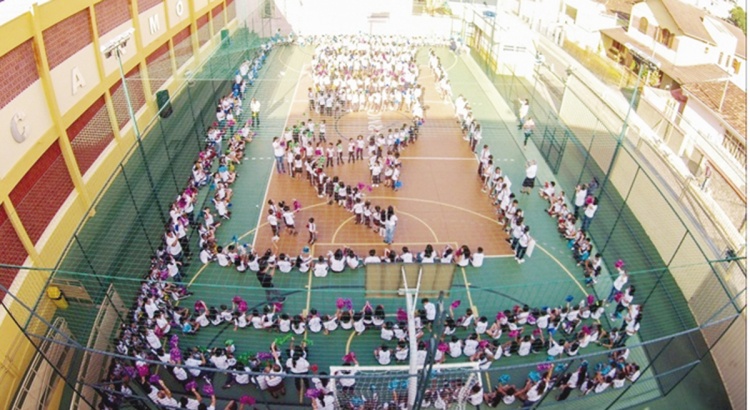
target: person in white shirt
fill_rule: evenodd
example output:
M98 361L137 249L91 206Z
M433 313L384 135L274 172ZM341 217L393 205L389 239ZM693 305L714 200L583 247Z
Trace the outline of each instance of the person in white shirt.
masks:
M291 272L293 265L291 260L285 253L281 253L283 254L280 254L277 262L277 269L283 273L287 273Z
M478 410L483 403L484 399L484 395L481 384L475 384L472 388L469 396L468 401L471 405L475 406Z
M402 252L399 256L398 259L403 263L413 263L414 261L414 255L409 251L408 247L404 247L402 248Z
M586 199L588 194L587 191L587 186L584 184L580 184L575 187L574 206L574 215L578 220L580 210L585 204Z
M308 323L308 327L309 331L315 333L319 333L323 328L323 322L316 309L311 309L310 314L307 319Z
M313 268L313 275L316 277L324 277L328 276L329 264L321 254L316 262Z
M485 256L483 252L483 248L482 247L478 247L476 252L471 255L470 262L472 266L476 268L480 268L483 264L483 261Z
M526 162L525 178L522 184L521 193L529 195L534 187L537 173L538 171L538 166L536 160L530 160Z
M364 259L363 264L366 265L370 264L381 263L381 258L376 255L376 251L375 249L371 249L368 256Z
M379 348L374 350L374 355L376 359L380 365L389 365L391 362L392 351L388 347L388 346L384 344Z
M252 128L260 125L259 114L261 106L260 102L253 98L250 103L251 119L252 120L251 124Z
M314 410L334 410L335 408L336 399L332 392L329 392L319 389L319 393L314 399L312 403Z
M192 377L197 378L201 376L202 372L198 367L205 367L207 362L204 355L200 351L195 350L185 361L185 365L188 371Z
M272 143L273 150L274 156L276 160L276 167L278 173L285 173L284 157L286 150L285 144L278 137L274 137Z

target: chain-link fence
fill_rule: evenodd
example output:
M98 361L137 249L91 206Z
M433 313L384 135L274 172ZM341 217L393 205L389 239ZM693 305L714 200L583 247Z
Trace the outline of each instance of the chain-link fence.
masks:
M236 329L233 320L217 322L217 332L192 332L168 320L178 338L153 349L153 355L134 357L137 352L126 340L141 332L134 314L153 296L179 313L180 306L220 314L226 307L245 302L244 314L279 309L252 273L242 274L240 282L193 283L189 288L174 282L154 296L148 282L149 264L144 255L154 255L163 242L162 233L172 204L187 184L187 173L205 143L205 130L214 123L215 101L230 90L235 71L242 61L262 57L261 39L248 30L226 38L199 71L186 78L171 102L173 112L168 118L154 118L111 176L86 219L82 221L53 272L5 265L2 270L23 271L63 291L68 307L53 309L49 297L41 297L35 306L15 306L13 315L37 347L46 342L72 347L72 361L65 378L71 382L66 391L75 408L110 403L136 408L150 408L149 387L163 381L179 400L188 392L174 369L182 367L199 372L197 383L214 385L221 404L248 396L268 407L309 405L309 399L295 389L295 378L313 379L311 374L284 377L285 395L272 394L261 384L225 393L218 389L227 380L237 384L237 375L268 376L265 366L275 364L268 354L270 341L279 346L283 359L292 357L285 351L291 338L261 329ZM610 329L620 327L604 315L602 339L576 355L549 355L546 347L530 357L520 357L510 329L494 343L481 345L497 357L481 376L487 392L498 391L494 385L514 386L517 392L546 378L558 390L544 390L530 406L626 408L666 395L702 360L710 359L709 353L745 309L744 259L724 258L725 244L710 244L675 199L665 176L654 170L642 148L629 137L618 139L613 110L588 88L562 81L550 92L560 103L547 106L537 94L537 84L555 82L539 74L539 83L511 76L491 78L502 96L509 102L533 95L538 131L532 139L556 175L560 186L571 192L575 185L598 180L599 210L589 232L609 267L618 259L627 259L631 285L636 285L645 314L641 331L627 342L627 358L621 346L606 347ZM578 290L576 281L548 281L501 287L470 284L456 274L450 299L469 301L476 314L500 321L498 311L515 310L526 304L540 308L564 306ZM321 316L332 315L345 306L365 306L364 282L357 279L303 287L289 277L277 276L274 291L288 299L279 315L317 308ZM296 346L305 341L311 362L321 370L342 363L341 352L358 352L363 365L378 365L372 352L380 345L377 328L360 337L348 332L299 336ZM234 373L204 364L186 365L187 358L221 345L242 347L234 356L244 366ZM574 386L576 393L563 396L565 378L583 367L588 378L619 378L623 383L596 391L597 384ZM432 374L421 374L419 384L424 395L458 388ZM369 301L399 322L403 299L397 294ZM593 290L594 299L607 299L611 281L604 278ZM354 409L364 404L350 399L341 406ZM201 193L196 209L210 200L210 195ZM355 382L384 384L361 375ZM252 92L263 93L264 82L259 81ZM60 317L67 323L64 329L52 322ZM575 333L564 336L564 344L575 341ZM391 391L399 402L401 384ZM194 267L190 275L199 276L204 268ZM188 317L199 324L203 321L188 311ZM463 381L472 370L455 377ZM435 345L426 357L437 354Z

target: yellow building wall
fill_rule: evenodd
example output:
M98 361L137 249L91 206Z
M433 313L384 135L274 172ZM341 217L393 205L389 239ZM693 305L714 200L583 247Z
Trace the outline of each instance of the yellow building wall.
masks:
M29 256L23 265L31 267L52 267L62 254L67 243L99 191L106 188L106 182L135 140L134 129L129 121L121 130L117 124L109 90L121 78L116 60L103 58L99 50L100 46L131 27L137 31L127 46L122 60L125 72L140 66L147 104L135 114L141 130L158 112L146 69L146 57L165 42L170 44L170 59L174 58L170 39L187 26L192 26L193 57L175 73L176 78L182 79L186 70L194 69L220 42L219 33L213 30L211 41L199 50L195 21L196 17L206 14L224 0L167 0L136 16L137 5L130 1L131 19L98 39L93 5L102 0L54 0L34 7L33 12L28 12L0 26L0 57L31 38L34 42L40 79L16 97L0 111L0 123L8 125L13 115L22 111L31 125L27 140L21 144L15 143L7 132L0 134L0 202ZM115 137L83 176L74 161L65 161L75 188L36 243L32 243L9 198L10 194L22 178L52 144L60 144L65 157L74 158L66 132L67 128L95 101L103 95ZM32 345L3 308L0 312L0 331L4 342L0 344L0 392L0 408L8 408L15 393L35 352ZM95 40L50 71L43 52L45 48L42 31L82 10L89 10ZM23 325L31 314L21 305L34 306L48 279L46 271L21 269L9 291L19 300L6 295L4 302L15 319ZM54 307L44 299L38 312L48 320L54 315ZM162 87L174 95L181 83L172 77ZM61 391L58 385L48 408L59 408ZM234 31L238 24L233 20L225 28ZM226 10L216 18L225 18Z

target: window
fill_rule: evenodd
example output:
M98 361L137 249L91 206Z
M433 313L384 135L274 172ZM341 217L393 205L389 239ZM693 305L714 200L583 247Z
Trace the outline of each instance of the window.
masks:
M721 66L723 65L724 53L722 52L719 53L718 61L717 65Z
M638 28L639 31L644 34L647 34L649 25L648 21L645 17L641 17L639 21Z
M675 36L667 28L657 29L656 33L656 40L661 44L671 49L673 45L673 41Z
M577 9L574 8L570 6L566 5L566 8L565 12L567 16L571 18L574 23L576 22L577 14Z
M735 75L739 75L741 71L741 64L739 60L735 58L732 63L732 65L733 71Z

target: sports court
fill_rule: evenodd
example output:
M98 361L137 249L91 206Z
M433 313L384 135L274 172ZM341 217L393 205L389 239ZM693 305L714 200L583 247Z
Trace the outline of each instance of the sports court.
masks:
M672 391L682 381L699 362L692 355L709 350L705 341L686 332L673 338L665 337L698 327L670 269L686 278L703 262L692 256L670 266L683 243L699 242L685 234L669 262L662 261L667 251L648 241L632 241L649 235L614 189L602 190L602 208L591 227L596 249L604 253L606 263L597 283L589 287L566 242L557 231L557 221L546 213L548 203L535 192L546 181L554 181L570 196L575 184L603 175L606 168L573 145L570 130L560 133L560 124L541 100L534 101L538 131L526 148L518 126L516 101L533 91L523 79L495 76L476 54L456 54L443 45L433 47L450 77L454 98L460 94L470 102L474 116L483 126L481 145L489 145L496 164L510 180L537 246L522 265L516 261L494 208L477 175L478 160L464 139L451 102L440 98L428 65L429 46L421 47L415 57L420 68L418 83L424 87L425 119L416 141L401 152L401 189L371 185L366 159L325 168L325 173L364 190L366 200L385 208L392 205L399 220L391 246L375 232L355 223L353 214L321 197L305 179L277 173L271 141L297 122L327 120L327 142L344 141L411 122L408 111L348 112L336 117L309 112L307 91L312 85L310 63L315 47L277 44L270 51L244 101L255 98L261 103L260 126L236 170L238 178L232 185L231 218L223 220L216 230L216 244L241 246L296 257L307 245L306 220L314 217L320 233L310 252L314 257L348 246L363 258L371 248L380 256L385 249L419 251L429 244L439 252L446 246L483 247L486 257L481 268L442 265L404 267L408 291L414 291L418 270L425 275L415 296L442 303L457 318L468 310L492 323L499 312L527 305L534 308L574 306L589 296L605 300L612 286L612 264L623 257L632 268L632 279L649 307L642 331L628 340L629 362L641 364L642 376L624 389L585 396L574 394L564 402L555 401L555 391L542 398L539 408L639 407ZM234 75L242 60L253 58L265 40L252 33L238 32L215 52L173 100L174 116L150 122L142 145L132 149L107 182L66 248L51 282L70 292L72 309L55 311L55 315L68 321L86 348L72 358L71 376L78 386L93 393L109 369L73 374L79 369L97 369L115 360L131 360L114 352L143 285L149 260L163 242L163 226L168 223L170 203L183 188L197 153L205 146L205 129L216 121L216 100L230 93ZM358 312L367 304L384 307L387 320L396 321L406 305L400 264L383 264L375 268L350 269L321 278L294 269L288 273L276 272L272 282L285 300L278 313L293 315L334 315L342 299ZM357 394L403 393L404 368L380 374L373 350L383 345L378 328L360 334L340 328L327 335L308 331L294 337L296 346L304 341L308 347L307 360L323 372L341 366L345 355L355 353L363 370L358 379ZM197 233L192 231L189 241L194 255L183 267L183 284L190 294L174 304L195 311L201 302L210 307L230 306L237 296L247 303L250 312L268 307L266 294L253 271L240 272L213 262L203 265L198 258ZM608 361L610 350L592 343L576 357L548 358L544 352L526 357L512 355L495 360L486 371L475 372L466 357L447 358L445 363L460 370L428 373L420 386L433 388L451 378L464 379L476 373L486 393L501 380L519 386L548 365L558 374L575 370L585 361L593 366ZM235 329L228 321L187 335L175 330L183 355L193 348L205 350L234 344L236 358L245 364L259 353L268 352L272 342L288 349L292 334L248 328ZM294 377L285 378L286 394L278 399L255 387L234 385L225 389L214 379L219 408L248 394L267 408L310 408L310 399L294 388ZM295 217L298 235L283 234L274 242L266 218L268 200L302 204ZM190 395L170 373L174 365L149 360L150 371L164 380L178 398ZM519 195L527 160L536 160L540 165L532 195ZM679 219L654 206L653 219L663 218L663 234L677 236ZM198 191L196 210L211 206L215 188L209 184ZM608 305L599 322L606 331L622 323L609 317L616 306ZM31 335L43 327L35 316L24 325ZM135 391L133 403L149 403L145 391ZM719 377L714 370L700 367L701 377ZM608 140L591 138L590 147L609 144ZM455 335L463 340L473 332L460 328ZM247 110L237 121L241 124L249 118ZM44 313L45 302L31 308ZM342 397L338 403L346 408L349 397ZM72 400L73 393L65 391L65 400ZM631 180L620 176L612 184ZM504 334L501 343L512 339Z
M544 211L548 205L535 194L518 198L539 245L524 265L515 262L489 197L481 192L481 183L477 175L477 157L470 150L453 115L452 105L440 99L426 61L427 48L419 51L420 82L425 87L426 121L416 142L402 151L404 186L397 192L382 186L368 190L366 198L376 204L393 205L399 218L393 248L407 247L416 252L429 243L440 249L446 244L455 248L467 243L472 250L481 245L488 256L482 268L457 268L446 296L446 305L459 300L456 317L470 307L491 319L499 311L520 305L545 306L563 304L570 295L577 303L591 291L583 286L583 276L556 231L555 222ZM348 113L335 120L307 112L310 48L283 47L273 50L257 87L250 91L263 105L259 134L246 151L248 159L237 168L231 219L223 221L217 233L226 243L250 243L259 253L266 249L295 256L306 246L307 234L303 222L314 216L321 235L311 251L315 257L344 246L352 247L362 258L370 248L381 254L386 246L378 234L354 224L353 215L335 204L329 206L306 181L276 172L270 141L290 125L311 118L328 120L328 142L366 134L371 127L386 129L407 121L405 113ZM494 106L473 77L469 56L457 56L444 48L435 49L449 71L456 95L461 93L471 101L476 115L485 128L483 143L490 146L505 174L520 188L526 160L534 157L530 147L525 152L520 145L521 135L510 106ZM316 309L321 315L335 313L337 298L350 298L356 311L368 301L374 306L384 304L388 317L395 317L396 309L405 307L404 298L396 292L368 299L365 268L319 278L293 271L288 274L276 273L274 284L287 297L282 311L297 314ZM189 307L196 298L212 306L230 303L235 293L252 302L250 308L263 308L265 298L253 273L244 274L215 265L192 264L188 276L194 296L182 302ZM355 352L362 366L378 365L371 352L382 343L377 330L367 330L362 336L340 329L328 335L305 333L310 347L309 360L321 368L338 365L345 354ZM259 334L251 329L235 331L228 324L215 333L212 329L182 338L190 345L216 346L231 338L243 353L264 350L279 334ZM267 200L301 201L302 208L297 217L298 236L283 234L275 244L265 218ZM511 357L502 360L510 369L485 372L484 385L491 385L504 373L519 381L529 372L528 359ZM368 184L369 176L365 162L336 166L329 172L347 182ZM597 287L599 293L607 292L610 286L604 275ZM541 182L551 174L542 167L538 178ZM420 296L437 298L437 291L427 291ZM587 354L604 349L590 345ZM445 363L460 363L466 360L449 358ZM281 402L290 403L291 392ZM652 389L643 384L645 395ZM550 286L539 287L540 280ZM642 354L634 350L632 358ZM234 387L225 394L234 395ZM458 331L463 338L467 331Z

